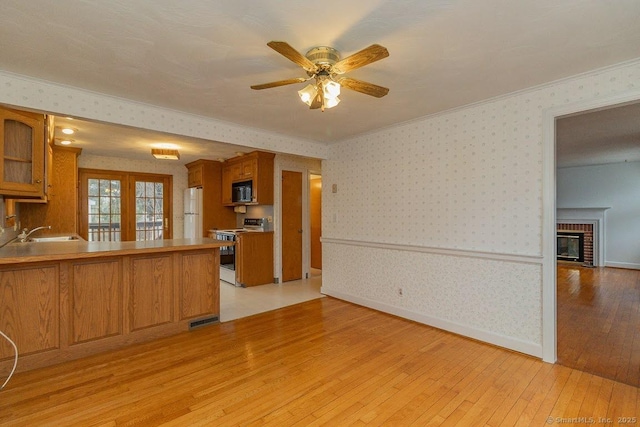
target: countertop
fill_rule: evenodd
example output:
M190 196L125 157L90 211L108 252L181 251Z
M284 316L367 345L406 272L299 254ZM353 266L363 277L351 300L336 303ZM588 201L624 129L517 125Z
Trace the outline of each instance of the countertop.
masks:
M91 242L80 240L49 242L41 242L11 243L0 248L0 265L47 261L52 261L138 254L183 251L215 248L229 245L229 242L208 238L201 238L197 239L176 239L128 242Z

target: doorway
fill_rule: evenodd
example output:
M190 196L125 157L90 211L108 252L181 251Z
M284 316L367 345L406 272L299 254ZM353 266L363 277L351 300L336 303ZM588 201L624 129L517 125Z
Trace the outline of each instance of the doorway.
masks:
M596 269L588 262L574 262L550 258L559 252L557 246L553 251L545 252L545 265L553 265L553 302L556 313L555 322L557 357L553 359L559 364L638 387L640 383L640 345L640 331L637 327L640 321L640 315L634 308L639 303L640 285L640 271L631 269L604 267L598 262ZM580 150L565 141L563 132L557 129L564 119L582 117L588 121L595 121L598 113L614 114L633 103L623 99L619 99L575 111L567 111L563 114L554 114L551 119L556 134L553 145L554 165L553 194L553 218L545 232L550 242L557 243L556 234L558 220L557 209L569 206L574 210L582 209L589 210L596 206L604 206L602 195L611 200L616 191L605 191L590 180L567 178L584 174L590 175L594 181L605 183L604 177L594 173L590 168L605 172L622 162L594 158L590 164L566 164L568 152L584 154L587 150L589 141L584 141L585 147ZM552 277L544 276L543 293L551 294L548 280ZM612 187L622 187L620 177L625 175L616 170L617 181ZM599 127L606 129L617 128L599 120ZM545 298L543 302L543 311L549 308L549 299ZM608 203L620 210L620 199L612 199L619 203ZM545 316L543 320L547 325L552 316ZM601 239L600 244L604 250L607 241ZM576 162L576 154L572 154L571 162ZM613 263L613 258L607 257L608 263ZM548 347L549 342L545 340L543 344ZM572 196L567 198L569 188ZM638 162L637 158L628 162ZM590 135L595 133L586 131Z
M302 223L302 173L300 172L282 170L282 177L281 195L282 201L282 227L281 231L282 237L282 282L297 280L302 278L302 234L303 230Z
M322 270L322 257L321 234L322 221L321 220L322 190L322 179L320 175L310 174L310 190L309 194L310 200L310 252L311 260L310 265L313 270Z

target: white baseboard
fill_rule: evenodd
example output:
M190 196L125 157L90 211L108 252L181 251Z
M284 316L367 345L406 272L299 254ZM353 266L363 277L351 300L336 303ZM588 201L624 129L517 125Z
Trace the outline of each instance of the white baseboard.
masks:
M640 270L640 264L633 263L613 262L609 261L605 261L605 267L612 267L616 268L633 269Z
M447 331L491 344L540 358L542 358L542 345L505 336L488 331L471 327L446 320L426 315L409 310L383 303L321 287L321 293L333 297L390 314L394 315Z

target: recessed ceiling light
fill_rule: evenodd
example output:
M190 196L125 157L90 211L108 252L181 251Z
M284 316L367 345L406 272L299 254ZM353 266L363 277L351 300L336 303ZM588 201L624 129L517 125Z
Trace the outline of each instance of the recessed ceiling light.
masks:
M72 144L73 140L61 140L59 141L61 145L68 145Z
M61 131L65 134L70 135L75 133L75 130L71 128L62 128Z

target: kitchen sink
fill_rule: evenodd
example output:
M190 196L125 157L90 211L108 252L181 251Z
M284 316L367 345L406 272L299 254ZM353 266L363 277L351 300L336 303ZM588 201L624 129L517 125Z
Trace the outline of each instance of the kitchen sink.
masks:
M31 242L51 242L72 241L76 241L81 239L77 236L73 235L67 235L65 236L56 236L40 237L36 237L30 238L26 241Z

